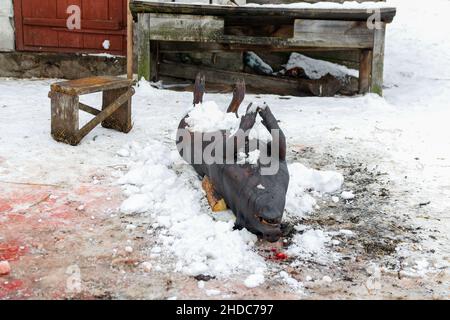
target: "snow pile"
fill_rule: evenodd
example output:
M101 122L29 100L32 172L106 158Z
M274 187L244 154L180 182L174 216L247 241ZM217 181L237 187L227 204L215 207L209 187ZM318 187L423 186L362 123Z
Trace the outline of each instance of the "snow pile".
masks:
M341 187L344 181L344 177L340 173L331 171L321 171L308 168L299 163L293 163L288 166L290 176L290 180L286 202L286 210L290 215L302 216L303 214L311 212L316 205L316 200L307 191L314 191L317 193L332 193L338 191Z
M298 293L303 294L304 294L303 290L304 288L303 283L298 281L292 277L286 272L285 271L281 271L279 274L280 278L293 290Z
M204 201L204 196L200 186L200 182L194 171L184 164L176 152L173 152L162 143L154 141L143 147L135 143L124 148L129 149L132 160L129 172L122 176L119 180L128 199L123 202L120 210L125 214L133 214L142 213L149 214L154 221L153 228L168 230L159 234L159 240L164 249L158 248L157 254L167 251L176 258L175 270L191 275L203 274L217 276L226 276L236 272L246 272L250 270L265 269L265 264L263 260L253 249L257 237L245 230L233 230L234 221L229 219L225 221L215 221ZM179 176L176 170L183 171Z
M265 282L264 271L266 270L262 269L258 269L255 273L247 277L244 282L245 286L249 288L254 288L259 286Z
M130 170L119 178L118 183L123 186L124 194L128 197L119 208L123 214L146 214L152 218L152 227L159 236L159 246L152 247L151 252L157 256L167 251L175 257L174 270L191 275L205 274L221 277L248 270L260 270L246 279L245 286L252 287L260 285L264 280L265 261L253 250L257 237L245 230L234 230L234 215L223 218L210 214L210 210L205 201L199 180L195 172L181 159L176 151L172 151L161 142L151 141L145 147L133 142L118 151L121 157L130 157ZM305 192L313 188L318 192L333 192L341 187L344 178L339 173L328 171L319 171L307 168L299 163L289 165L291 181L287 197L287 209L291 212L310 211L315 203L314 199ZM309 232L295 237L294 242L300 244L290 249L292 255L320 250L327 239L317 231L313 235ZM254 161L257 157L253 154L247 157L247 161Z
M235 115L234 113L228 113L221 110L217 104L213 101L208 101L201 104L196 105L188 114L188 118L185 119L188 125L188 129L192 132L213 132L223 130L228 130L232 132L236 131L239 127L240 121Z
M325 249L325 244L332 239L321 230L310 229L301 234L296 234L293 239L293 245L288 249L288 254L292 255L299 256L306 254L316 254L321 252Z
M186 119L188 126L188 130L192 132L200 132L207 133L216 132L222 130L229 131L230 134L234 134L239 128L242 115L246 113L246 109L242 107L239 109L242 111L238 118L234 113L227 113L224 109L220 107L213 101L206 101L191 108ZM272 140L272 136L265 126L262 123L261 117L258 114L255 123L249 134L249 139L256 139L264 142L268 142ZM265 107L253 102L253 107L249 112L256 112L258 107Z
M358 77L360 73L356 70L350 69L344 66L329 62L310 58L301 54L293 52L295 53L292 53L288 62L284 67L287 71L294 68L300 68L304 70L307 77L315 80L319 79L329 74L339 79L343 79L349 76Z
M287 253L289 255L297 258L293 264L296 265L301 264L305 260L312 260L325 263L331 259L336 254L331 252L326 246L332 241L330 234L327 233L319 229L309 229L300 234L296 234L293 238L291 246L288 248ZM303 228L300 226L295 228L298 231Z

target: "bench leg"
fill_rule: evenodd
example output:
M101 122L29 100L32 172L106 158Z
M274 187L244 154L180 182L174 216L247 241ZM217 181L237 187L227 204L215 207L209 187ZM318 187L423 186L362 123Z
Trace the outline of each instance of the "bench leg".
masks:
M371 88L371 92L379 94L381 97L383 94L383 85L384 63L385 37L385 25L384 23L381 29L375 29L374 40L374 45L372 57L372 65Z
M361 50L360 54L359 75L359 93L361 94L365 94L369 92L370 86L371 77L372 63L372 50L364 49L366 50Z
M78 134L79 128L79 97L64 94L56 92L50 92L51 104L51 136L57 141L67 143L76 146L80 141Z
M131 117L132 109L132 98L130 97L127 102L121 105L118 110L102 122L102 126L106 128L113 129L121 132L128 133L132 128L132 121ZM119 97L127 92L130 88L124 88L122 89L118 89L106 91L103 92L103 102L102 111L106 108L119 98Z
M140 81L143 77L146 80L151 80L150 70L151 60L150 39L149 26L150 22L148 14L138 14L138 24L137 28L138 36L138 78Z

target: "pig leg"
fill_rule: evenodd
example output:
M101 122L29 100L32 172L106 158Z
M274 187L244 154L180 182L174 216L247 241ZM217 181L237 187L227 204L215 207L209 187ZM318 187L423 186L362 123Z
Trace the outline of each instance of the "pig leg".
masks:
M233 98L231 103L229 107L228 108L227 113L235 113L237 117L238 110L241 104L245 97L246 89L244 80L238 80L235 86L233 93Z
M238 151L244 149L248 144L248 136L256 121L257 112L257 108L254 107L252 103L247 107L247 111L245 115L241 117L240 125L239 127L240 131L244 133L245 135L244 139L239 139L234 135L228 138L224 146L224 154L230 154L237 155ZM234 149L229 149L232 147Z
M195 105L199 104L203 102L203 98L205 90L205 76L201 73L199 73L196 77L196 79L194 87L194 99L193 104Z
M278 130L279 136L278 135L279 142L278 140L279 148L279 154L280 160L284 161L286 158L286 139L284 134L280 127L279 127L277 119L275 118L270 109L265 103L264 106L258 109L258 111L262 119L262 123L268 130L272 134L272 138L275 139L272 130ZM271 150L273 141L268 144L269 150Z

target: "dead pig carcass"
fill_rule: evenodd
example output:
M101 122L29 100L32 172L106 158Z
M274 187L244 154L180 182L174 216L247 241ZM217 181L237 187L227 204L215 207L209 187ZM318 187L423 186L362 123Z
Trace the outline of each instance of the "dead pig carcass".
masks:
M209 201L213 208L219 210L224 208L223 202L231 209L236 217L236 228L245 228L262 238L272 242L278 241L282 234L282 219L284 211L289 180L289 175L286 160L286 139L269 107L265 105L257 107L250 104L245 115L238 119L237 113L245 94L245 85L243 81L239 81L235 88L232 101L227 109L226 118L234 117L238 124L238 131L244 135L230 134L230 130L217 130L213 132L193 132L189 125L191 112L187 114L180 122L177 134L177 147L180 154L195 170L202 179L204 187L208 194ZM250 139L250 130L254 127L258 113L262 119L262 123L271 134L272 141L266 142L256 139ZM196 80L194 92L194 110L203 103L205 80L204 76L199 75ZM242 161L242 157L261 152L262 149L270 160L270 165L259 160L247 161ZM211 159L204 157L206 153Z

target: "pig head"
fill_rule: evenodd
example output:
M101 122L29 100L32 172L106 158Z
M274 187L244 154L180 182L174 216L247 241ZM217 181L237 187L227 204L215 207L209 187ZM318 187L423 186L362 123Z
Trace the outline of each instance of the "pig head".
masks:
M265 105L257 108L251 104L247 109L246 114L241 117L239 128L245 133L245 140L239 139L222 130L219 134L224 138L219 141L224 143L223 147L223 155L231 150L226 149L232 144L231 152L234 161L230 163L207 163L207 161L195 161L194 154L202 154L206 147L215 142L204 138L201 144L194 144L194 133L190 133L187 139L186 133L189 129L186 120L189 115L182 119L178 128L177 141L177 147L182 157L192 165L201 178L207 176L214 188L215 193L223 199L236 216L236 228L245 228L259 237L271 242L277 242L282 235L281 226L289 180L289 174L286 162L286 142L285 137L269 107ZM246 163L239 160L239 154L248 154L256 148L264 149L271 160L276 162L277 171L267 174L262 171L269 164L253 163ZM253 141L249 140L249 133L255 124L258 113L262 119L262 123L269 131L273 130L278 131L277 135L272 134L272 142ZM227 111L236 114L245 96L245 85L243 81L238 81L233 94L233 99ZM194 107L203 101L205 82L204 76L198 75L196 80L194 92Z

